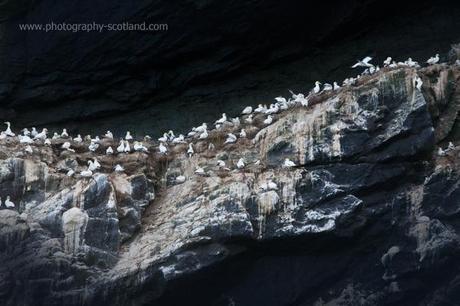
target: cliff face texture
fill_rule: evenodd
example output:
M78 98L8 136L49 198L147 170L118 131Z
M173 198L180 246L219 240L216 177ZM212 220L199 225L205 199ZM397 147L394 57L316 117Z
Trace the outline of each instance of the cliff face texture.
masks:
M79 133L101 133L109 129L120 135L128 128L146 134L157 134L169 129L182 130L215 118L219 113L226 112L234 116L245 105L254 105L278 95L286 95L288 88L298 92L312 85L316 80L331 81L344 79L350 74L349 65L363 55L372 55L379 63L390 55L398 61L411 57L423 60L436 53L447 52L451 42L460 41L460 2L444 0L436 1L421 0L416 3L393 0L372 0L320 1L313 4L307 1L248 0L244 1L189 0L183 1L139 0L135 4L124 0L101 1L87 0L72 1L38 0L2 0L0 6L0 119L14 121L17 127L44 126L65 127ZM51 22L72 24L96 22L102 24L126 22L168 24L168 30L156 32L124 31L90 33L19 31L19 24L45 24Z
M455 145L439 156L438 146L445 148L448 141L459 142L460 66L441 64L419 69L407 68L386 69L360 79L358 84L313 97L309 107L296 106L274 116L274 122L267 126L262 123L264 116L257 115L253 124L226 124L221 131L212 130L207 140L193 140L195 155L186 156L187 144L170 147L167 155L159 155L156 143L149 143L150 153L119 154L113 157L101 154L112 141L105 139L96 153L87 152L86 145L74 145L76 153L59 149L63 141L55 140L51 146L33 145L34 154L24 153L23 146L10 139L0 141L0 197L10 196L17 208L0 210L0 305L376 305L454 305L460 298L459 278L460 147ZM78 174L95 155L103 167L91 178L67 177L67 169L75 169ZM236 133L244 127L249 135L233 144L223 144L228 132ZM424 81L421 90L416 89L413 81L416 74ZM125 173L113 173L112 168L118 162L125 167ZM286 157L297 164L291 168L281 167ZM216 166L217 159L225 161L227 170ZM241 157L246 166L239 170L236 165ZM205 171L200 175L193 173L198 165ZM180 175L187 177L183 183L175 179Z

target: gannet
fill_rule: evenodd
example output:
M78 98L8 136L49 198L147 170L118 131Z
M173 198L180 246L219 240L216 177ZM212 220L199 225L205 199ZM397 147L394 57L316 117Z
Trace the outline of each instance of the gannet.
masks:
M7 125L7 129L4 132L5 135L9 137L14 137L15 135L16 134L12 132L11 127L11 123L7 121L3 123Z
M373 58L368 56L366 57L362 60L358 61L357 63L352 66L351 67L351 68L364 67L372 67L373 65L369 63L372 59Z
M111 131L107 131L104 136L105 137L111 139L113 139L113 135Z
M224 161L219 159L218 161L217 159L217 166L220 168L224 168L226 165Z
M15 206L15 204L10 200L10 196L7 196L4 205L5 203L6 208L14 208Z
M275 100L280 103L286 103L287 102L286 98L279 96L281 97L276 97Z
M439 54L437 54L433 57L430 58L425 62L431 65L436 64L439 62L440 58L439 59Z
M50 139L46 138L48 139L45 139L44 144L48 146L51 146L51 142Z
M183 134L180 134L180 135L172 140L172 143L185 143L185 138Z
M388 66L391 68L396 68L398 66L396 62L395 61L391 61L393 62Z
M194 153L194 150L192 144L193 143L190 143L188 148L187 153L190 159L190 156L191 158Z
M218 124L222 124L227 121L227 117L225 113L223 113L221 118L216 121L215 124L216 125Z
M72 140L77 143L81 143L83 140L80 134L78 134L77 137L76 137Z
M333 89L336 90L340 89L342 87L338 85L336 81L334 82L333 83Z
M229 133L228 135L227 133L227 138L225 142L224 143L224 144L231 143L235 143L237 140L237 136L231 133Z
M68 138L69 136L66 129L64 128L61 134L61 137L64 138Z
M383 63L385 68L386 67L390 65L392 61L392 57L387 57L385 61Z
M245 129L241 129L240 134L239 133L240 138L246 138L247 135Z
M88 170L93 171L97 170L98 168L97 166L93 161L89 160L87 162L88 166Z
M451 142L448 143L447 151L450 151L455 149L455 145Z
M268 117L262 122L267 125L268 125L272 123L273 121L273 119L271 115L266 116Z
M206 139L208 137L208 133L207 130L205 130L199 135L199 139Z
M422 79L417 75L416 75L413 80L413 83L416 88L420 91L422 87L423 83Z
M248 115L252 113L253 109L251 106L248 106L244 108L242 112L242 115Z
M56 140L60 138L60 135L56 132L54 132L52 138L54 140Z
M205 173L204 169L198 166L196 166L195 174L202 175L206 174Z
M38 133L35 127L32 127L32 128L31 134L34 138Z
M207 130L207 125L206 123L202 123L202 125L195 128L194 131L200 133L201 133Z
M44 140L46 139L48 130L45 127L44 129L43 127L42 132L39 133L34 136L34 139L39 139Z
M168 131L169 140L174 140L172 139L176 138L174 132L171 130Z
M240 158L237 163L238 170L239 169L241 169L245 167L244 159L242 158Z
M71 143L69 142L65 142L61 145L61 149L64 149L71 152L75 152L75 150L73 149L71 149Z
M22 131L24 136L30 136L31 133L30 132L27 128L24 128Z
M82 177L92 177L93 174L91 170L88 169L88 170L81 171L80 174Z
M114 151L113 150L111 146L109 146L106 150L106 155L112 155Z
M148 153L148 149L143 145L143 143L136 141L135 140L133 147L136 152L143 152Z
M92 141L92 139L91 135L86 135L84 138L85 141Z
M131 152L131 148L129 142L125 140L124 143L125 143L124 147L124 151L125 153L129 153Z
M180 184L184 183L186 181L186 177L182 175L180 175L175 178L175 183Z
M120 140L119 146L117 148L117 152L122 153L124 153L125 148L124 145L124 141L122 140Z
M440 147L439 146L437 153L438 156L445 156L446 154L444 150Z
M127 140L128 141L133 139L133 138L130 133L130 131L127 131L125 136L125 140Z
M305 98L304 94L300 93L296 95L295 93L290 90L291 95L292 93L293 102L295 103L299 103L303 106L308 106L308 100L309 99Z
M74 175L75 171L73 169L69 169L67 173L66 172L66 176L71 177Z
M237 116L236 118L232 118L231 120L233 125L235 126L239 126L240 124L240 120Z
M327 83L325 83L323 87L323 91L330 91L334 88L333 87L331 84Z
M22 136L23 135L18 135L18 136L20 143L25 143L29 144L34 142L33 141L30 137L26 135Z
M257 108L253 111L256 113L265 113L267 111L267 107L262 105L263 104L259 104Z
M98 149L99 145L98 143L91 141L90 146L89 144L88 148L91 152L95 152Z
M279 112L279 105L277 104L271 104L269 109L266 112L266 114L275 114Z
M213 143L210 142L208 145L208 150L210 151L214 151L215 147Z
M284 160L283 167L288 168L296 166L297 165L288 158L287 158Z
M33 150L31 146L29 145L27 145L25 149L25 152L32 154L33 152Z
M321 91L320 85L322 84L318 81L315 82L315 88L314 86L313 91L316 95L317 94Z
M251 124L253 121L253 114L249 114L247 118L245 118L245 122Z
M159 148L159 152L162 154L166 154L168 150L167 149L163 144L164 143L160 143Z
M419 66L418 62L411 60L413 59L409 57L407 61L405 61L405 64L410 67L419 67Z
M118 164L114 167L114 171L117 172L123 172L125 169L119 164Z
M158 141L161 142L167 142L169 140L168 133L164 133L162 137L158 138Z

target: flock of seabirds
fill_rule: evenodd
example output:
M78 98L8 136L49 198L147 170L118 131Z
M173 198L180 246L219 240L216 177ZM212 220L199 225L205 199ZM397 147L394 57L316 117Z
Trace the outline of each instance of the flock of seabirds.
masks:
M88 150L94 152L99 148L101 141L98 135L93 139L89 134L83 138L80 134L72 138L64 128L61 134L56 133L48 139L48 130L44 127L40 133L34 126L31 130L26 128L21 131L23 135L17 135L12 131L10 122L5 122L7 129L0 133L0 141L9 138L16 138L24 147L25 154L34 154L31 144L51 146L53 140L65 140L60 149L75 152L71 144L83 144L89 142ZM342 87L335 82L323 84L316 80L314 87L306 97L303 93L295 94L291 91L292 98L276 97L276 102L268 106L260 104L255 108L248 106L244 108L241 114L244 118L245 123L252 124L254 115L261 114L266 116L262 123L266 126L270 125L274 119L273 115L297 105L308 107L310 98L314 95L319 95L325 92L337 91ZM193 139L203 140L209 137L207 123L202 123L202 125L195 127L185 136L181 134L177 137L171 130L158 139L158 153L168 155L169 147L178 144L188 144L187 154L190 158L195 152L193 146ZM134 152L150 153L148 149L141 141L136 141L128 130L125 136L119 140L119 144L116 148L108 147L105 152L106 155L123 154ZM372 58L368 56L352 65L352 68L365 67L364 72L356 77L346 78L341 86L350 86L356 83L359 78L365 75L372 75L380 70L380 66L374 66L371 62ZM95 157L93 160L89 160L87 169L77 173L71 168L66 174L70 177L77 175L84 178L90 178L102 167ZM389 56L383 63L383 67L388 68L408 67L419 68L420 64L410 58L404 62L396 62ZM228 123L234 126L240 126L240 117L228 118L224 112L221 118L215 121L214 125L217 130ZM237 142L238 138L246 138L246 129L241 129L238 136L232 133L228 133L224 144ZM0 208L14 209L15 205L9 195L4 202L0 199ZM261 190L277 190L277 184L271 180L261 186ZM413 80L414 87L421 91L423 83L420 77L416 75ZM425 61L429 65L438 64L440 60L439 53ZM437 154L443 156L455 147L451 141L446 150L439 148ZM296 166L294 162L286 158L282 166L288 168ZM244 158L240 158L235 166L239 169L246 167ZM217 160L217 166L221 169L230 170L222 160ZM194 174L205 175L205 170L197 165ZM175 178L175 183L182 183L186 181L185 176L181 175ZM119 173L124 171L123 165L117 164L113 170ZM102 138L114 139L113 133L108 131ZM151 137L145 136L143 141L150 141ZM460 60L456 60L456 65L460 65Z

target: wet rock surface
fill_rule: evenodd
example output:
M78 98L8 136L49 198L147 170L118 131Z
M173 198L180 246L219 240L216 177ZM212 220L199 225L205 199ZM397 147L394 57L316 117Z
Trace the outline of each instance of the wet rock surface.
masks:
M84 152L83 144L72 152L60 152L61 141L54 141L51 146L33 145L34 155L27 154L17 142L1 139L0 197L10 196L17 207L0 211L0 300L2 305L91 305L104 304L127 305L412 305L436 305L455 304L458 299L458 281L460 189L460 151L458 135L458 112L460 85L460 67L442 64L419 69L405 68L385 69L337 92L323 93L308 107L297 106L275 115L272 125L262 125L263 116L256 115L253 127L246 124L224 126L222 131L211 131L208 140L194 140L195 154L187 156L187 145L170 146L167 156L159 155L156 143L148 142L149 152L100 156L111 143L105 139L97 153ZM67 177L65 167L72 167L78 174L96 154L103 167L91 178ZM242 127L248 129L248 138L224 145L225 133L239 131ZM455 145L442 156L437 155L437 146L445 148L450 140ZM417 90L412 83L416 74L424 80L422 90ZM118 162L125 166L125 173L115 173L111 170ZM285 157L295 162L295 167L281 167ZM225 160L227 170L216 164L217 158ZM247 165L241 169L235 166L241 157ZM194 174L197 166L203 168L204 175ZM179 175L186 176L184 183L174 180Z

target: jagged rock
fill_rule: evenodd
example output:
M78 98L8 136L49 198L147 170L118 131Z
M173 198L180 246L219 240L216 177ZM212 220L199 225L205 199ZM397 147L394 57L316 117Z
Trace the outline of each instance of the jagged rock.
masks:
M460 249L457 217L460 211L460 146L454 132L459 116L446 110L459 103L457 92L460 68L443 64L435 67L387 69L360 80L356 86L321 95L307 108L298 106L276 115L273 125L261 125L262 116L255 116L254 133L234 144L224 144L225 134L246 127L229 125L208 134L215 148L209 151L207 141L196 142L194 156L187 156L187 145L174 147L166 156L158 154L152 142L150 154L122 154L100 157L102 169L89 179L77 175L97 153L79 152L64 155L36 144L37 155L19 157L20 145L12 141L2 143L2 149L9 158L0 161L0 196L12 195L18 205L14 210L0 209L0 232L0 303L5 304L64 304L68 305L125 304L182 304L203 305L223 303L242 305L425 304L455 301L459 271L456 264ZM455 145L442 156L436 155L437 147L445 141L454 141ZM426 80L421 91L414 89L412 80L416 73ZM113 164L128 164L126 173L113 173ZM296 167L284 168L281 163L286 157L296 162ZM181 184L170 183L180 174L188 178ZM69 166L78 173L71 178L64 175ZM218 168L216 159L225 159L227 169ZM235 164L244 157L245 167L239 170ZM205 176L193 173L198 166L204 168ZM442 284L430 284L430 279L443 279ZM106 141L101 149L113 143Z

